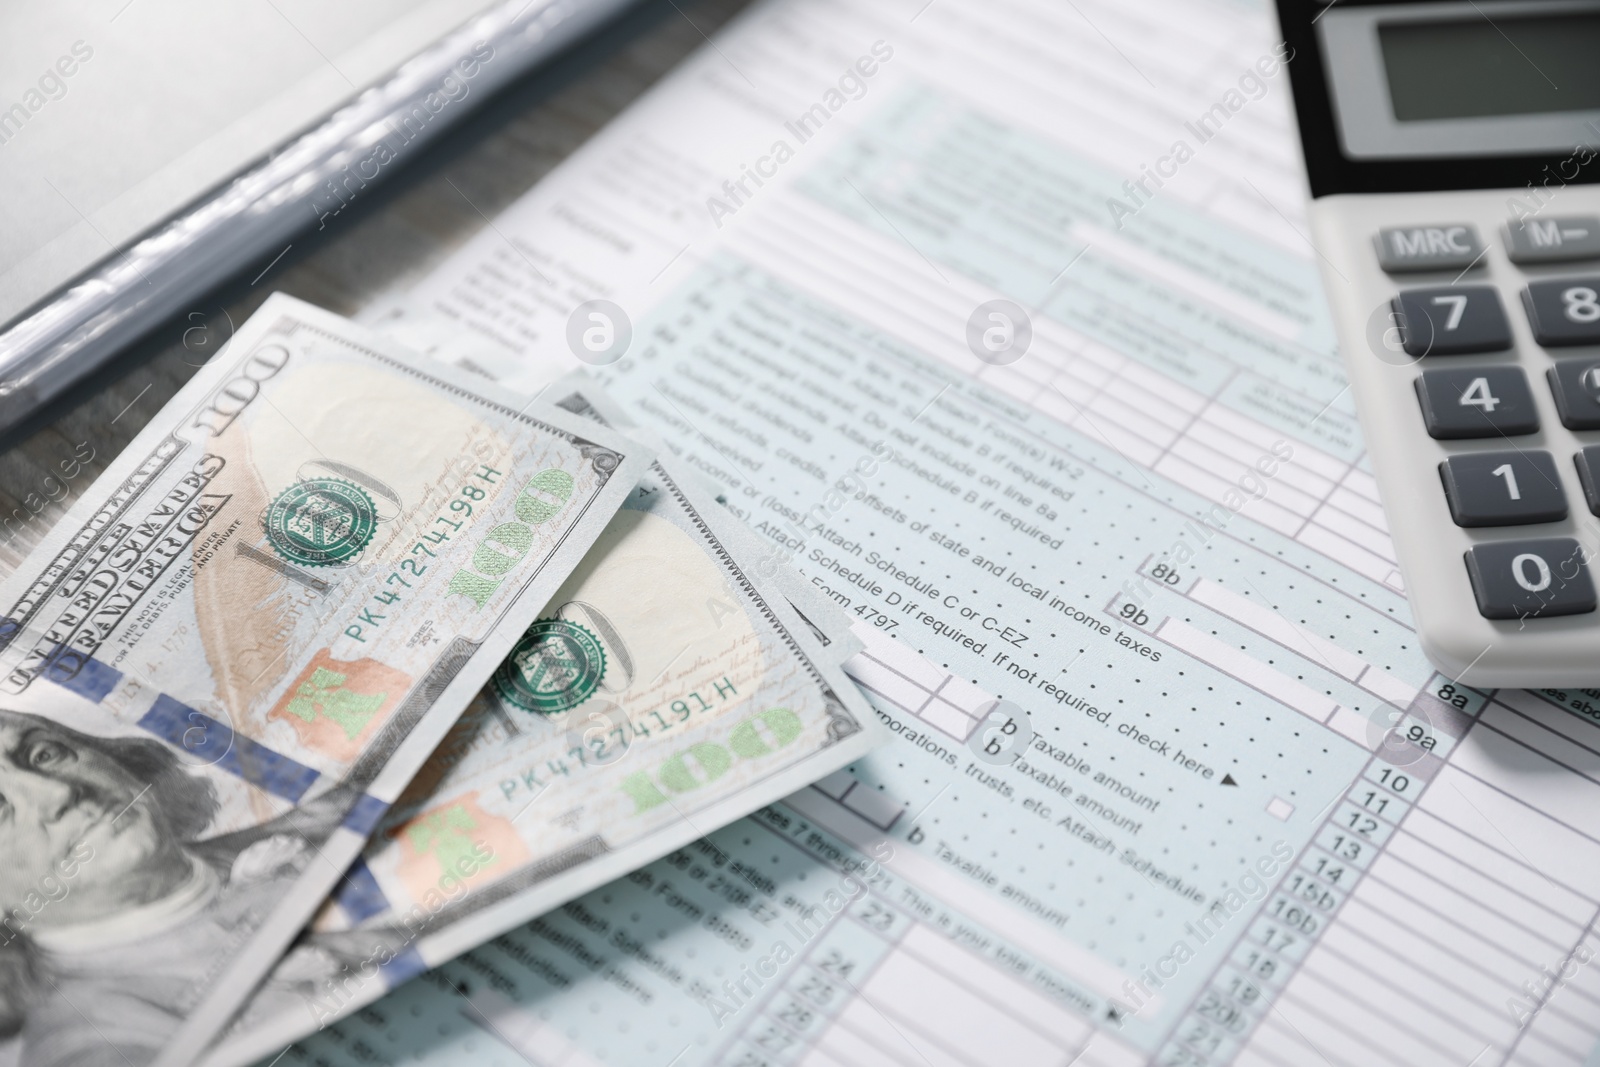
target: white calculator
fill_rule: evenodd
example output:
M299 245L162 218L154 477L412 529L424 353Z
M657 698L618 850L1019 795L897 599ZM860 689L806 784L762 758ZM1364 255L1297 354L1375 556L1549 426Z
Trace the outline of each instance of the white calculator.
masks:
M1277 0L1311 191L1312 238L1422 647L1443 673L1479 687L1600 686L1600 289L1600 15L1600 0L1445 0L1404 3Z

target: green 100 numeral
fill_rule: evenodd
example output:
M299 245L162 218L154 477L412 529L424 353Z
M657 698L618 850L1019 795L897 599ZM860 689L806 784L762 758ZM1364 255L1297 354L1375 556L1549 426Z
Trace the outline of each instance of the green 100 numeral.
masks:
M634 815L663 804L668 799L662 788L678 794L688 792L719 778L731 768L735 759L754 759L768 754L791 743L802 731L801 721L793 711L782 707L773 707L745 719L732 729L725 746L715 742L700 742L669 758L660 765L652 779L647 771L634 772L621 782L620 787L636 804Z
M447 593L458 593L469 597L479 610L501 584L507 571L526 554L534 539L533 527L549 521L565 507L573 494L574 480L570 474L557 468L547 468L535 474L523 488L515 502L516 521L502 523L489 530L472 554L471 569L459 569L451 579Z

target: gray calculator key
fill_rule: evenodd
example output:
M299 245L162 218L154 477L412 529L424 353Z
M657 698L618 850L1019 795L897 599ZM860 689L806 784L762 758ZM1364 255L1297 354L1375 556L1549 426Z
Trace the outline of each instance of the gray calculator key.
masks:
M1428 432L1435 440L1526 435L1538 431L1539 421L1527 380L1521 369L1513 366L1424 371L1416 380L1416 389Z
M1522 297L1536 340L1542 345L1550 347L1600 343L1600 276L1584 277L1531 282L1523 292Z
M1567 516L1568 509L1554 460L1548 452L1511 450L1449 456L1440 465L1440 473L1454 522L1463 527L1500 526L1559 521Z
M1391 273L1465 268L1473 264L1482 253L1483 247L1473 226L1465 223L1391 227L1381 229L1374 239L1379 262L1383 270Z
M1516 263L1548 263L1600 257L1600 217L1590 215L1542 218L1507 221L1505 233L1509 258Z
M1450 355L1510 349L1512 342L1511 328L1497 290L1493 286L1473 285L1424 288L1400 291L1393 302L1404 350L1411 356Z
M1559 361L1546 372L1562 424L1569 430L1600 430L1600 361L1585 359Z
M1596 593L1580 545L1570 537L1499 542L1475 545L1464 556L1480 614L1489 619L1523 619L1589 613L1596 609Z
M1590 511L1600 517L1600 446L1589 446L1579 451L1575 456L1575 463Z

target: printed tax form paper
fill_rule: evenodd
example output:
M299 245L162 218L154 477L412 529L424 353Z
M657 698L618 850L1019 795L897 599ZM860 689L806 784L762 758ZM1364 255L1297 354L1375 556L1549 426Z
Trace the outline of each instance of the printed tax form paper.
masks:
M475 950L290 1050L283 1063L688 1064L1348 1065L1581 1064L1600 1034L1600 971L1591 960L1600 889L1600 695L1571 692L1474 692L1433 674L1418 650L1346 392L1304 224L1284 67L1264 4L771 0L753 8L430 277L371 311L370 322L413 345L520 389L582 364L856 620L867 646L847 667L896 737L837 776Z

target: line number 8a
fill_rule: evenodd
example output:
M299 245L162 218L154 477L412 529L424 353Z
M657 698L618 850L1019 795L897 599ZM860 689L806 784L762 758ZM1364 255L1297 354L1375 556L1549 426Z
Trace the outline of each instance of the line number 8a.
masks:
M1546 590L1551 584L1552 576L1550 567L1541 556L1530 553L1523 553L1514 557L1511 563L1512 577L1521 588L1531 593L1537 593ZM1533 578L1529 576L1529 564L1532 565Z

